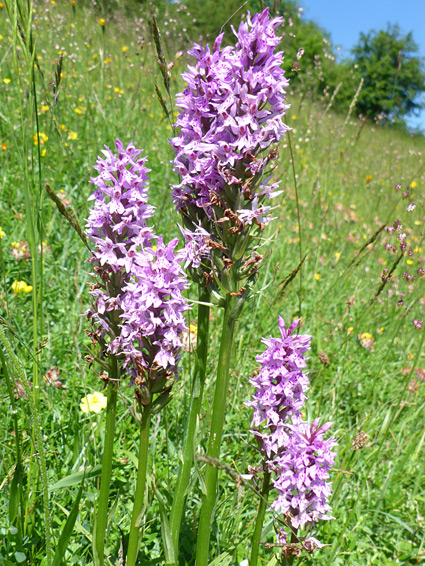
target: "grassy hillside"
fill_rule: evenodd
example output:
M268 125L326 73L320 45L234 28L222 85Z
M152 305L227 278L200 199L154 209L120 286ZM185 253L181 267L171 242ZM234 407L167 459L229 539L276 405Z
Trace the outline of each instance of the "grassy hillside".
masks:
M241 474L259 463L249 430L251 411L243 404L253 392L248 380L256 367L255 355L264 350L259 338L276 334L278 313L287 321L301 316L304 332L313 335L307 417L333 421L339 445L332 504L335 519L319 526L320 538L328 546L299 563L329 565L423 564L425 555L424 540L425 436L424 425L425 389L424 328L418 330L412 322L424 319L425 293L421 267L425 267L424 222L425 140L357 120L356 116L333 114L331 96L316 103L289 88L287 122L293 130L280 147L274 178L280 180L283 193L276 201L275 218L266 232L265 260L257 284L257 292L240 319L232 365L232 383L222 460ZM151 201L157 208L154 227L168 238L178 233L169 187L177 178L171 168L172 153L167 140L173 133L155 94L155 79L162 86L146 20L117 13L105 22L87 8L53 1L37 3L33 21L36 62L8 20L5 6L0 7L0 308L1 324L39 394L39 415L46 454L52 527L56 540L78 491L78 485L57 486L59 479L100 463L105 416L81 412L80 398L103 387L94 369L85 362L88 323L81 316L88 306L88 251L43 190L46 182L83 226L87 215L93 166L104 145L112 146L116 138L143 148L149 159ZM15 379L16 395L9 396L4 367L0 382L2 439L0 465L0 564L45 564L45 550L40 482L35 481L36 460L27 394ZM115 477L109 543L109 564L120 565L120 537L128 528L132 502L125 495L133 492L138 428L126 406L131 404L132 388L123 386L118 412ZM213 536L214 557L227 550L234 565L247 558L245 538L253 530L252 492L223 471ZM155 422L156 455L150 476L166 502L172 496L189 393L186 386L190 360L187 354L174 400ZM91 564L91 519L98 477L85 480L77 522L66 555L66 564ZM164 563L156 498L146 518L142 564ZM192 560L200 494L198 478L195 473L185 521L183 564ZM208 387L200 427L200 452L204 450L212 387ZM179 92L186 61L183 55L171 70L171 90ZM24 492L16 490L16 438L20 443ZM22 533L15 525L17 499L25 494ZM386 243L397 247L399 234L406 234L406 254L384 250ZM211 346L209 386L213 382L216 357L214 341ZM270 516L262 540L275 541ZM398 219L403 227L392 235L384 229ZM211 326L218 331L221 313L213 309ZM273 557L273 549L261 549L265 565ZM173 34L173 21L162 28L164 36Z

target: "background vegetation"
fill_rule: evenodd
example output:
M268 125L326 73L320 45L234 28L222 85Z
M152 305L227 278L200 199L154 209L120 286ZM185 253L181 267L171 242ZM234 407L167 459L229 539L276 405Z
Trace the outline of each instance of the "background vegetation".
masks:
M303 71L291 71L300 44L291 35L299 16L295 13L287 19L283 44L288 72L294 80L288 93L290 137L281 145L277 177L284 191L268 234L269 245L256 296L239 323L223 461L241 475L258 462L249 432L251 414L244 404L252 392L248 379L256 367L255 355L262 351L260 336L276 335L278 313L287 320L301 315L305 331L313 335L308 416L332 420L339 445L332 504L336 519L321 526L319 538L329 545L303 564L421 564L424 560L424 431L425 377L423 350L424 330L417 330L412 323L424 317L423 279L417 272L425 261L423 250L425 163L425 139L357 118L355 94L358 84L348 69L338 93L323 70L332 54L322 37L320 60L304 42ZM46 196L43 185L48 182L68 210L84 224L93 165L104 144L112 146L114 138L133 141L149 155L151 200L157 207L156 230L169 236L178 234L168 186L175 180L169 162L172 156L167 140L173 133L155 94L155 80L161 83L152 45L148 17L157 11L169 57L173 92L179 92L187 57L175 55L193 41L215 33L234 11L237 3L217 3L212 13L205 2L134 4L119 9L117 4L38 2L31 22L21 31L9 21L2 2L0 10L0 226L0 321L33 386L30 392L2 358L0 380L2 439L0 443L0 564L44 564L46 554L42 494L33 439L34 420L40 420L49 488L53 548L75 503L84 470L91 470L84 482L76 523L63 561L68 564L91 564L91 518L104 430L103 414L82 413L79 402L85 394L103 389L96 372L85 363L85 321L80 316L88 307L86 249ZM137 427L128 409L133 394L130 387L121 389L111 518L109 564L120 564L121 537L128 529L135 471ZM245 538L251 531L254 514L251 491L223 471L214 534L214 556L226 551L235 565L247 558ZM185 388L189 361L185 356L180 386L173 401L155 424L156 457L150 471L151 480L166 502L170 497L177 468L188 393ZM141 564L163 563L157 501L150 490L153 502L146 520ZM380 229L398 218L402 222L413 255L402 256L389 282L382 281L383 269L391 269L399 257L384 250L384 243L396 244L397 236ZM200 489L196 472L185 520L183 564L190 561L195 537ZM207 420L210 401L207 389L204 415L200 423L200 439ZM270 521L263 536L266 543L275 540ZM262 549L265 565L273 557L273 550ZM214 311L212 325L219 329L220 312ZM210 382L214 375L215 354L212 346ZM361 431L366 444L359 450L359 435ZM415 281L407 281L405 273L416 274ZM10 396L7 385L11 379L15 390ZM305 254L303 268L294 273ZM407 213L409 202L417 207Z

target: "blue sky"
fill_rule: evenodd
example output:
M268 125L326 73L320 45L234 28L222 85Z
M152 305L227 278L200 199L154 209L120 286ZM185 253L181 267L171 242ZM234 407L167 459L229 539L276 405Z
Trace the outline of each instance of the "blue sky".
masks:
M399 25L403 33L413 32L414 41L418 44L420 56L425 58L425 0L306 0L300 0L298 4L304 8L304 18L314 21L330 33L333 44L341 47L341 55L349 55L350 50L359 40L360 32L367 32L373 29L377 30L386 29L388 23ZM420 126L425 131L425 111L422 111L420 118L409 119L409 123Z

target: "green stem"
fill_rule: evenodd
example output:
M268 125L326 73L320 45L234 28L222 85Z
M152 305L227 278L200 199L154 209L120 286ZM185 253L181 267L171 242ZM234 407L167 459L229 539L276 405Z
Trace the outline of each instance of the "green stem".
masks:
M206 288L199 286L199 296L197 338L196 357L192 375L191 394L189 413L186 422L185 434L183 444L183 459L180 467L170 514L170 527L174 549L174 553L177 558L178 550L179 537L186 495L190 479L190 474L192 467L195 449L195 437L197 420L201 407L206 374L206 369L208 349L209 325L209 315L210 309L208 305L203 303L208 303L210 299L210 292Z
M268 471L264 473L263 485L261 493L262 496L259 504L256 521L255 528L252 539L251 550L251 554L250 559L249 566L257 566L258 558L259 548L263 525L265 513L267 505L268 495L270 487L270 483L271 475Z
M139 536L140 516L142 513L145 495L146 476L148 460L149 436L149 428L151 416L151 405L143 407L142 419L140 426L140 438L137 476L133 510L129 535L128 548L126 566L135 566L139 547Z
M12 411L13 424L15 433L16 457L16 468L14 473L18 480L18 497L20 506L17 512L18 517L16 522L19 524L22 535L24 526L23 521L24 508L22 486L23 467L22 466L22 456L20 440L20 433L17 407L13 389L13 383L9 373L5 357L2 349L0 346L0 369L2 369L5 377ZM9 520L14 520L14 516L13 518L9 516Z
M296 556L295 554L290 554L287 556L283 555L282 560L282 566L292 566L295 560ZM293 529L291 526L291 541L290 539L291 544L299 543L299 539L297 535L297 529Z
M227 295L226 300L221 338L213 405L211 427L207 453L209 458L219 458L225 415L226 404L228 396L229 371L233 348L234 327L236 319L233 315L235 304L233 297ZM216 500L218 469L207 464L205 479L206 492L203 498L199 522L196 555L196 566L207 566L208 561L209 545L213 515Z
M107 396L106 425L102 463L100 486L93 537L93 542L94 562L95 566L103 566L104 562L104 552L105 538L107 526L109 494L112 471L113 448L116 422L116 414L117 394L118 388L116 379L109 381ZM110 378L116 378L118 371L118 363L116 358L111 357L111 363Z

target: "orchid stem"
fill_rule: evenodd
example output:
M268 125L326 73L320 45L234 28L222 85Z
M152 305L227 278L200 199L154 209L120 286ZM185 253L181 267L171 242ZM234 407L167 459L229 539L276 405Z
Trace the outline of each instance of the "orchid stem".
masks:
M93 540L94 562L95 566L104 566L104 554L105 538L107 526L109 494L112 471L113 448L115 432L116 416L117 390L117 382L114 380L109 382L107 396L106 424L102 465L99 494ZM118 370L118 363L116 358L111 357L111 365L110 378L116 377Z
M126 566L135 566L137 558L139 546L140 520L144 504L147 469L148 462L149 440L149 430L151 415L151 404L143 407L142 419L140 426L140 438L137 476L133 510L129 535Z
M265 514L267 503L268 495L270 487L270 483L271 475L268 471L264 473L263 485L261 493L262 496L259 504L255 527L252 539L251 552L249 566L257 566L260 542Z
M234 327L236 319L233 313L235 303L232 296L227 295L225 304L216 381L212 413L212 417L210 434L207 453L208 458L219 458L225 415L226 404L228 396L229 371L233 348ZM207 464L205 479L206 492L203 498L199 522L196 555L196 566L207 566L208 562L209 546L213 513L216 501L218 472L217 468Z
M207 288L199 286L199 295L197 338L196 356L192 376L191 397L183 444L183 460L180 467L170 515L170 527L175 556L177 561L179 537L184 510L184 506L194 458L196 426L201 407L205 382L208 348L209 326L209 317L210 309L208 305L203 303L209 303L210 293Z

